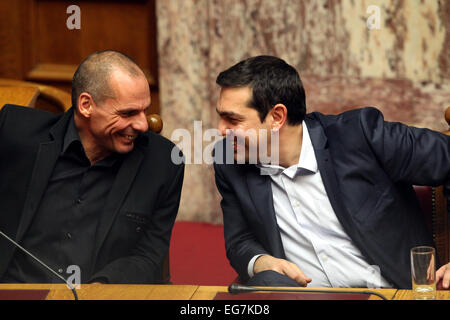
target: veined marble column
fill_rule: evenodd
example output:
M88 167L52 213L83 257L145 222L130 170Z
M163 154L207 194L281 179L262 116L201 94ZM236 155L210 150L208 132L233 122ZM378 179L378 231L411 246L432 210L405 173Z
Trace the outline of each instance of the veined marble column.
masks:
M194 121L201 121L204 130L216 126L215 106L219 91L215 83L216 74L241 60L254 55L267 54L280 56L300 72L306 90L308 111L318 111L326 113L337 113L350 108L372 105L383 111L386 120L397 121L438 130L445 130L443 112L450 102L450 1L443 0L227 0L157 0L160 99L164 127L163 134L170 139L175 129L188 129L194 139ZM178 219L220 223L222 219L212 166L205 164L188 164L186 170L182 201ZM367 21L379 17L379 28L368 29ZM193 145L190 151L193 159L194 150ZM375 11L367 9L375 5Z

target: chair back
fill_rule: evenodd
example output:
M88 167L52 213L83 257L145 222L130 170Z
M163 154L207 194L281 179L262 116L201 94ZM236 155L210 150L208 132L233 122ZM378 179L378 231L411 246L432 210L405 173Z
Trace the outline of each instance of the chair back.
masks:
M423 211L426 217L428 227L432 234L436 246L437 254L441 263L444 264L450 262L450 202L444 195L443 190L443 186L436 187L418 186L414 186L417 195ZM449 125L449 130L442 132L445 134L450 136L450 107L448 107L445 113L445 119Z
M36 108L54 112L63 112L68 110L71 106L71 94L67 92L51 86L32 82L0 78L0 86L5 92L5 88L18 91L19 95L18 97L22 97L28 91L34 89L37 95L33 99L21 101L16 99L2 100L0 107L7 103L12 104L17 104Z

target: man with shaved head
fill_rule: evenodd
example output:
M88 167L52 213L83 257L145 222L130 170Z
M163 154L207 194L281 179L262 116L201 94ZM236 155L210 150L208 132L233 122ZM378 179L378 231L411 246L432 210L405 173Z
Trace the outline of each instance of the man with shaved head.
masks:
M2 206L0 217L0 229L64 277L69 276L76 265L81 272L81 283L156 283L162 281L162 264L168 252L172 227L178 210L185 165L176 165L171 160L171 153L174 146L170 141L149 131L146 116L151 104L149 84L143 72L132 59L117 51L107 50L92 54L83 61L75 72L72 83L72 108L63 115L7 104L0 112L0 202ZM60 280L5 240L0 238L0 282L47 283Z

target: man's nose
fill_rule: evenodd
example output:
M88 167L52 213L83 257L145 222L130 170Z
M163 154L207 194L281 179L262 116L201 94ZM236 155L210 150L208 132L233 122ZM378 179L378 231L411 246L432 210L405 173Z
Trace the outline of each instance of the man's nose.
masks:
M225 121L221 119L220 119L218 123L218 128L217 128L219 132L222 136L226 136L226 130L229 129L227 126Z
M132 128L137 131L140 132L146 132L148 129L148 123L146 115L144 112L141 112L134 120L132 124Z

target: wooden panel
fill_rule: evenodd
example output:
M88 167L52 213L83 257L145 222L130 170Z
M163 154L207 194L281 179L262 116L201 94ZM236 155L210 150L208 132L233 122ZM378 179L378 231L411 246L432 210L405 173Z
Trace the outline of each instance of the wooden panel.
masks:
M0 77L19 79L22 79L23 75L23 43L22 39L24 23L23 17L24 15L24 9L22 3L19 1L0 1L0 48L3 48L0 51Z
M33 1L34 7L31 14L34 16L33 37L33 44L35 49L32 53L32 60L34 65L38 63L50 63L73 64L78 64L80 57L80 48L79 46L82 35L82 30L69 30L66 25L66 20L70 15L66 13L67 7L74 3L66 1L46 1L39 0ZM82 22L85 17L81 16ZM83 15L83 10L80 11Z
M150 2L134 1L126 2L119 1L100 6L96 2L80 3L82 10L83 20L82 33L88 32L90 36L82 38L82 46L83 50L82 55L86 55L94 51L109 48L116 49L125 53L134 58L143 69L147 69L155 76L157 72L157 64L155 50L151 46L157 43L154 41L154 36L151 31L151 26L155 21L153 9Z
M81 1L77 2L81 12L81 29L69 30L66 26L66 20L71 15L66 13L66 8L71 5L73 1L36 0L34 4L34 10L31 14L35 16L34 21L35 25L32 34L33 38L32 43L39 50L34 50L31 59L34 71L37 65L55 66L56 64L67 65L78 65L81 60L93 52L106 49L114 49L123 52L131 57L156 80L157 76L157 61L155 32L156 28L154 4L154 0L148 1ZM154 80L151 84L156 85Z
M155 0L133 0L129 1L111 0L104 1L96 0L76 1L81 11L81 29L69 30L66 25L67 20L71 14L66 12L68 6L73 5L74 1L64 0L19 0L15 1L0 1L0 47L5 49L0 51L0 77L37 82L54 86L71 93L71 80L74 72L79 63L90 54L98 50L113 49L123 52L133 58L146 74L152 89L152 112L159 113L158 84L158 71L156 31Z
M29 71L27 75L30 80L56 81L67 82L71 82L74 74L78 66L74 64L66 64L44 63L38 63L33 69Z

